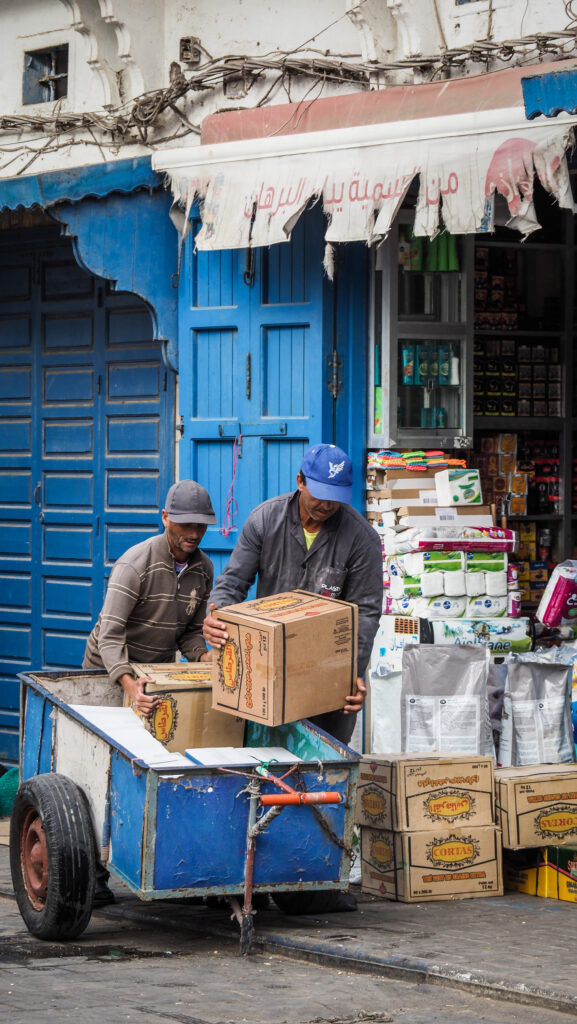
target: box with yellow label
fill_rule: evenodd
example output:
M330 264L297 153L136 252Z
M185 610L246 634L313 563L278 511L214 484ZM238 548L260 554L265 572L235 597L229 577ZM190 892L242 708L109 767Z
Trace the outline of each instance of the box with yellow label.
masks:
M219 609L216 615L227 627L228 639L213 663L213 708L272 726L344 708L347 696L355 691L357 671L357 606L349 603L299 590L245 602Z
M515 849L558 845L572 846L577 840L577 764L535 765L495 769L496 802L496 818L503 830L503 846L508 849Z
M503 895L501 844L500 830L495 826L486 826L440 827L434 830L412 831L376 830L361 826L361 891L403 902L421 902Z
M355 812L355 823L376 828L401 829L428 829L439 823L461 825L465 824L486 825L494 824L494 786L492 757L412 754L401 753L382 755L366 755L361 760Z
M173 664L156 664L133 663L132 668L137 677L148 675L153 679L144 686L145 693L161 696L161 703L150 718L141 716L146 729L170 751L183 753L189 747L243 746L245 723L243 719L212 710L212 672L210 663L193 663L182 662ZM131 706L130 698L125 693L124 706Z

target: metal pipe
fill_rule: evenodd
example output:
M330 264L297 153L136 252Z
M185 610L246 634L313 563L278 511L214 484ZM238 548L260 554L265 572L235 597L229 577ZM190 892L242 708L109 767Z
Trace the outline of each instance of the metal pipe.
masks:
M340 794L335 792L295 792L284 794L267 794L261 795L260 801L263 806L284 805L321 804L337 804L341 802L342 798Z

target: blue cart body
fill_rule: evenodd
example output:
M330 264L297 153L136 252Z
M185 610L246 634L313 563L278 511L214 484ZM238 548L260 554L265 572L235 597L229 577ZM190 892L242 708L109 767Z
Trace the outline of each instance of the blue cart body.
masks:
M234 894L244 889L250 796L247 791L249 768L227 771L192 763L176 768L153 768L94 725L74 706L106 704L112 691L105 673L43 671L22 675L21 728L21 779L56 771L70 777L87 796L100 855L111 871L142 899ZM338 792L342 801L334 804L286 806L259 836L255 847L253 889L267 892L347 888L353 825L353 808L360 756L305 720L272 728L247 722L245 745L249 747L283 747L302 759L286 781L299 790ZM273 783L260 779L261 794L280 792ZM270 765L270 770L279 777L288 769Z

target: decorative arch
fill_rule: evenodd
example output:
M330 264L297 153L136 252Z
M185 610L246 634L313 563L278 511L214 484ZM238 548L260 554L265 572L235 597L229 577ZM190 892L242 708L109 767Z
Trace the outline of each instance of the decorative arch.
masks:
M50 215L65 225L68 234L73 237L75 253L79 263L89 271L114 282L117 289L134 293L143 299L149 307L153 318L155 337L162 342L164 359L170 369L176 371L178 360L177 303L178 235L170 219L171 196L163 189L141 190L122 195L114 193L101 197L86 197L78 202L63 202L50 208Z

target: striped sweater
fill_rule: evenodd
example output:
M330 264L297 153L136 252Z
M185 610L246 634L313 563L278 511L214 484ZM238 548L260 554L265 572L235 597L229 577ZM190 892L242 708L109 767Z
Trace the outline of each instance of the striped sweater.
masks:
M207 648L202 635L202 626L213 579L213 562L199 549L188 564L177 577L174 559L165 533L148 539L129 549L118 559L112 570L103 607L97 622L88 638L82 668L106 668L112 682L131 670L130 662L172 662L178 650L190 661L198 661Z

